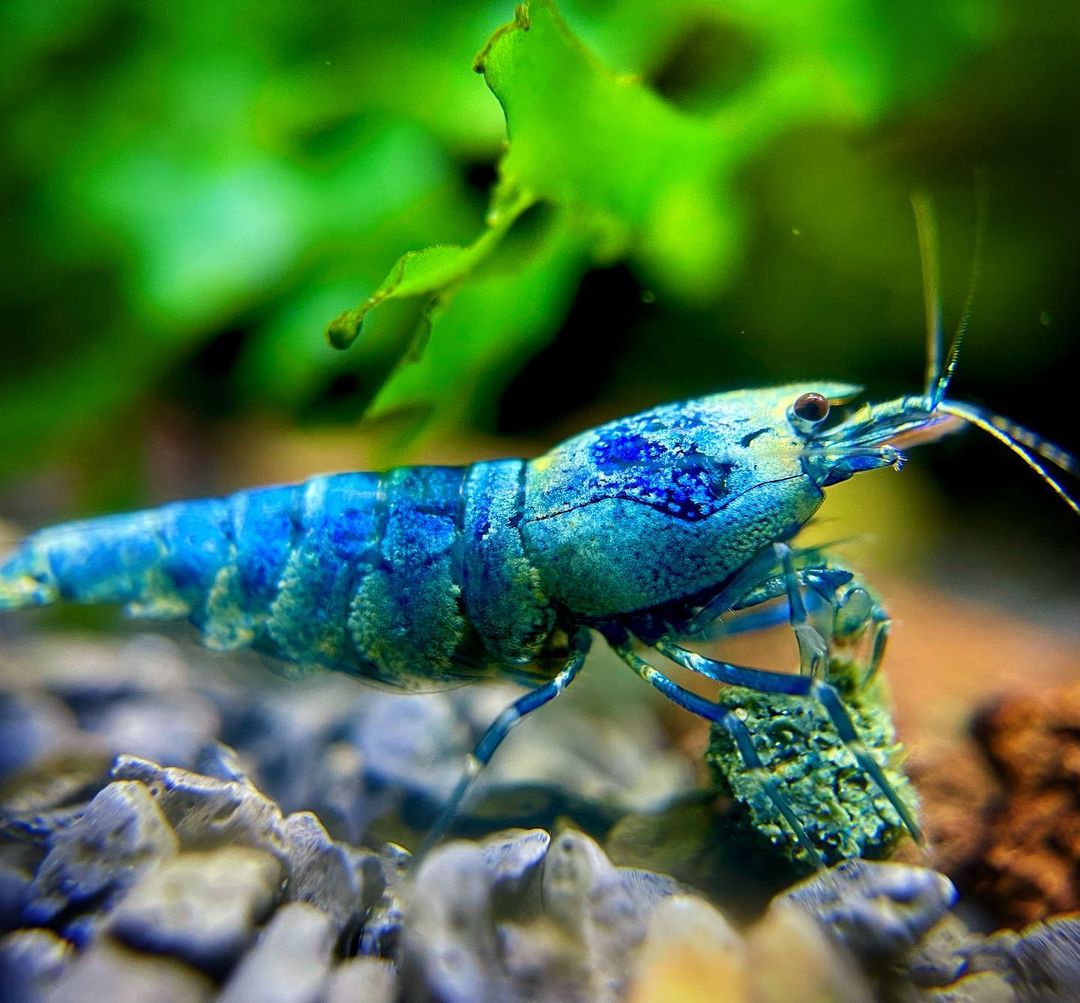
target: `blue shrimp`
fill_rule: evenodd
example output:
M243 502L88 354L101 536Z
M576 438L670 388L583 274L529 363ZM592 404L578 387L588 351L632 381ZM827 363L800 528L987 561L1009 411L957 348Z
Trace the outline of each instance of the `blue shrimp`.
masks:
M44 529L28 537L0 567L0 611L62 601L122 604L133 617L189 619L209 647L223 651L248 647L301 667L318 666L405 691L511 677L530 688L486 730L432 835L441 835L479 772L515 724L566 689L581 669L594 634L599 634L635 673L678 705L727 730L748 771L813 862L822 860L780 785L763 766L746 725L730 709L683 688L643 656L645 649L721 684L817 700L861 769L888 799L911 836L921 841L918 822L861 740L827 672L829 645L869 633L868 673L878 668L888 631L888 616L845 569L816 549L795 549L789 544L821 505L827 488L865 471L902 465L899 447L930 441L969 423L1007 445L1080 515L1080 508L1051 469L1078 474L1076 459L1007 419L945 397L959 350L961 329L944 364L933 330L925 392L844 412L861 387L825 381L723 393L654 408L584 432L537 458L320 476L298 485L255 489L218 500L199 500ZM697 654L682 645L737 611L731 630L788 621L801 653L799 674L741 666ZM807 609L822 602L832 608L837 637L818 629Z

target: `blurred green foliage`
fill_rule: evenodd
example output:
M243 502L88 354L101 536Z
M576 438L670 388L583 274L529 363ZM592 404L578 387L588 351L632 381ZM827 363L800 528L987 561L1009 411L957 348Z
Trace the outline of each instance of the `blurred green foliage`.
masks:
M791 3L764 11L755 3L724 5L721 16L747 33L763 62L744 90L692 115L678 108L634 76L619 75L598 61L573 34L549 0L519 5L514 21L496 32L473 64L501 103L508 123L509 145L501 160L485 233L465 249L439 246L405 256L373 297L332 324L331 339L342 346L352 343L367 312L390 297L431 296L425 324L425 358L397 369L375 398L375 413L404 406L435 417L460 420L462 413L488 414L492 403L476 391L476 377L501 368L507 336L502 326L488 327L488 338L462 338L489 313L516 318L534 290L527 280L502 287L500 297L454 303L455 294L501 255L499 244L521 212L538 203L550 207L540 226L559 235L563 250L546 261L552 291L563 289L567 260L576 271L629 258L642 280L676 302L699 303L722 291L746 239L741 204L735 193L738 171L769 139L803 121L863 122L879 114L895 92L906 93L948 64L940 55L911 63L907 76L899 56L910 39L883 6L836 3ZM515 332L518 355L549 340L562 318L566 297L556 294L548 298L546 315ZM955 51L957 30L944 17L937 53ZM654 26L656 5L639 5L634 23L642 31ZM535 270L535 255L518 261L519 271ZM850 58L863 48L869 59Z
M1080 30L1068 5L956 0L915 8L882 0L678 0L535 1L516 13L510 3L303 4L19 1L0 6L7 56L0 70L4 267L0 272L4 364L0 371L0 478L78 455L94 442L121 453L141 415L163 398L226 419L273 411L287 421L406 414L408 433L532 428L603 393L637 404L712 389L822 374L910 387L922 371L917 254L906 196L915 184L929 184L943 203L947 308L961 298L974 226L972 167L988 166L994 194L985 287L963 373L989 388L1043 387L1074 353L1076 294L1061 263L1075 242L1078 86L1069 56ZM322 333L333 316L338 341L357 340L347 352L333 352ZM1055 428L1021 406L1016 417Z

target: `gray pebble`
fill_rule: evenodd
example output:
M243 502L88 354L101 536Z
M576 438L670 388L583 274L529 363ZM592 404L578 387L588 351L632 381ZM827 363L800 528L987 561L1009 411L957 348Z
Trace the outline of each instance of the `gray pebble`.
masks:
M96 742L92 746L40 760L5 785L4 810L9 819L16 818L28 819L58 810L62 807L85 802L92 798L107 782L114 755Z
M391 962L378 958L360 957L345 961L334 969L326 984L323 1003L396 1003L399 997L399 988L396 970Z
M434 850L419 864L408 896L398 955L404 993L409 1000L437 1000L441 1003L491 1003L512 998L499 961L491 905L493 880L485 865L482 849L474 843L453 842Z
M662 900L678 893L682 890L682 885L670 876L636 868L622 867L617 868L625 888L631 897L643 911L647 912L653 908Z
M115 752L142 757L167 766L192 766L201 748L214 737L220 726L218 715L212 704L200 695L190 692L174 692L165 694L135 694L126 698L112 701L90 714L83 715L83 727L101 738Z
M226 723L221 737L242 752L259 787L278 800L286 811L313 810L333 835L354 842L359 841L371 817L363 773L363 757L355 744L347 739L355 725L354 717L368 693L358 700L354 681L328 675L306 680L302 688L290 691L271 690L228 696L219 694L219 705Z
M97 940L99 933L105 924L107 915L103 908L79 913L62 925L59 932L80 951Z
M565 830L554 838L545 858L542 880L542 893L547 913L562 925L576 932L581 932L588 917L592 901L608 890L624 891L622 880L614 866L595 842L580 833Z
M911 950L894 962L897 971L901 971L917 987L939 987L954 984L964 975L968 965L963 950L972 943L973 935L964 922L950 913L941 919Z
M495 890L505 896L520 899L539 873L550 844L550 836L544 829L512 830L487 839L483 846L483 862L491 876Z
M972 972L997 972L1014 988L1020 1003L1074 1003L1080 995L1080 917L1066 916L1031 925L1018 932L1000 931L971 946L965 953Z
M72 953L71 945L51 931L43 929L26 929L9 934L0 940L0 1002L5 1003L31 1003L40 999L45 989L59 977Z
M804 880L773 900L771 908L792 907L804 912L822 924L831 935L864 959L894 957L909 950L949 912L958 897L955 888L946 877L931 869L902 864L850 859Z
M160 861L174 857L178 848L177 838L146 786L136 781L118 781L100 791L69 827L59 828L51 834L49 851L36 874L23 915L29 923L47 923L65 909L103 896L121 894L145 871Z
M769 909L746 933L745 966L740 973L737 961L739 956L724 948L714 967L731 970L732 982L742 975L752 988L749 994L758 1003L800 1003L811 1000L832 1003L867 1003L878 998L852 954L827 933L826 929L809 914L790 908ZM661 920L670 917L670 906L662 906L656 911ZM890 993L888 1003L915 1003L914 999L894 999ZM694 951L703 939L693 938L689 952ZM671 950L679 954L678 948L672 943ZM663 929L669 935L671 922Z
M413 859L408 851L396 844L388 843L383 846L378 855L380 874L384 886L378 902L364 923L357 945L357 953L366 956L390 957L396 954L396 948L404 917L403 900Z
M16 859L0 859L0 933L15 929L21 924L23 913L30 895L33 879L33 868Z
M174 955L204 971L217 975L227 972L252 939L256 928L269 912L277 896L282 877L282 866L271 853L246 847L225 847L209 852L184 852L146 875L112 913L106 929L127 946L150 952Z
M543 831L511 831L492 838L488 843L454 842L438 848L423 859L409 884L397 951L405 999L452 1001L615 1001L625 992L633 970L634 952L643 939L654 906L679 888L673 880L643 871L616 868L593 840L577 832L563 832L551 841Z
M363 755L354 744L344 741L335 741L326 743L310 766L302 805L316 811L327 827L334 835L351 843L360 843L374 819L392 814L398 806L397 794L383 790L375 794L369 786Z
M966 976L945 988L921 991L912 988L900 989L889 1000L895 999L899 1003L964 1003L1019 1003L1018 997L1005 979L997 973L984 972ZM1038 996L1032 1003L1053 1003Z
M331 839L315 815L309 812L290 814L284 823L288 876L285 892L286 900L309 903L330 916L337 934L354 923L377 902L384 888L381 867L377 855L369 851L359 850Z
M253 947L242 960L226 984L217 1003L315 1003L330 968L334 932L331 919L327 914L306 903L294 902L279 908Z
M138 780L146 784L165 815L173 825L184 849L208 849L228 845L239 845L268 850L284 861L286 857L283 815L279 806L251 785L242 782L220 780L177 768L164 767L139 757L120 755L111 773L117 778Z
M215 740L204 745L196 757L194 767L197 772L220 780L231 781L251 785L250 778L238 752L230 746Z
M545 859L541 887L546 912L581 946L588 982L587 998L598 1001L618 999L627 984L632 954L645 937L650 912L658 897L641 895L638 881L626 879L621 871L614 866L595 842L581 833L565 831L554 838Z
M62 752L78 750L89 746L85 736L80 734L74 715L56 698L40 693L13 693L0 691L0 778L5 778L46 758Z
M462 762L451 750L465 750L471 743L471 734L448 694L427 694L403 696L395 694L373 693L364 695L350 711L351 724L348 737L360 752L368 780L378 785L413 791L420 790L442 801L459 780Z
M43 1003L203 1003L213 998L214 984L203 975L174 960L137 954L106 941L97 944L71 964L43 998Z

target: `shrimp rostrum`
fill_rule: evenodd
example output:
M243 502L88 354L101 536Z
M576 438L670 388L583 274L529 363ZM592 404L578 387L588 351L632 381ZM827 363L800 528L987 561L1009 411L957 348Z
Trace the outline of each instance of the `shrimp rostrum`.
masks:
M593 635L601 636L633 672L681 707L726 729L749 771L812 861L821 858L780 786L764 767L745 724L732 711L681 686L656 664L660 657L722 684L817 701L862 770L886 797L913 838L920 839L917 820L863 744L827 669L831 635L808 610L825 606L847 635L867 634L867 672L880 662L889 621L880 607L832 557L790 543L823 502L827 488L864 471L901 466L900 446L932 440L967 423L1007 445L1075 510L1080 511L1054 468L1076 475L1075 459L1004 418L946 398L959 338L942 366L933 338L924 393L848 410L861 388L840 382L815 382L723 393L659 407L583 432L537 458L320 476L298 485L260 488L219 499L178 502L156 509L47 528L29 536L0 567L0 611L56 602L117 603L138 618L188 618L214 650L252 648L301 667L318 666L407 691L508 677L530 687L482 736L435 833L447 825L470 783L514 725L563 691L581 670ZM684 645L738 611L757 609L759 622L789 622L799 644L799 672L747 667L700 655Z

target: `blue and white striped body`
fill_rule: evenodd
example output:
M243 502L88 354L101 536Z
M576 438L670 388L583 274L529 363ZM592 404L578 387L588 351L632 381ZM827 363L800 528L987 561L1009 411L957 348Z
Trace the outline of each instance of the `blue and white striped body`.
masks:
M633 620L649 609L686 606L719 587L761 547L790 536L818 507L824 494L803 466L804 442L789 425L785 410L801 384L768 392L733 392L653 409L580 434L533 460L508 459L459 467L410 467L382 473L345 473L314 478L300 485L254 489L225 498L180 502L157 509L47 528L27 538L0 570L0 610L58 601L122 604L135 617L191 619L209 647L225 651L249 647L298 666L319 666L405 689L428 689L500 675L539 685L559 671L545 656L566 657L565 646L550 642L555 631Z
M85 603L122 603L133 616L191 619L209 647L224 651L248 646L289 663L344 671L373 682L409 689L431 689L487 677L499 666L525 665L535 659L554 626L554 617L524 556L518 531L524 462L515 460L460 467L405 467L382 474L348 473L317 477L298 485L261 488L218 499L179 502L147 511L52 527L30 536L0 570L0 608L63 600Z
M458 467L410 467L382 473L345 473L314 478L300 485L256 489L220 499L179 502L158 509L44 529L28 538L0 568L0 611L56 601L123 604L135 617L191 619L210 647L227 651L247 646L301 667L319 666L403 689L428 689L501 675L540 685L560 670L549 662L567 654L555 632L650 630L644 623L690 623L736 577L797 533L822 503L825 488L862 471L900 463L893 439L932 439L967 420L1004 434L970 407L905 398L864 409L834 427L824 421L831 400L848 400L859 390L847 384L820 382L714 395L642 412L581 433L532 460L509 459ZM807 399L823 412L802 418L797 407Z

